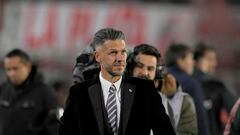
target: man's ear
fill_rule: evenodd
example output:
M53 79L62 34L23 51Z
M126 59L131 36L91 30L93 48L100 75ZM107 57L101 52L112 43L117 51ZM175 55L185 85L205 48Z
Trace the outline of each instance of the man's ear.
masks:
M30 72L32 68L32 63L31 62L27 62L26 65L29 70Z
M100 53L97 51L94 52L95 60L98 62L100 62Z

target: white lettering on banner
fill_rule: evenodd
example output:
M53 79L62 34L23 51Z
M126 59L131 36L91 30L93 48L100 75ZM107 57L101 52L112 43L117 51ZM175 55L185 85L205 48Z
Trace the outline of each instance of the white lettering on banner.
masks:
M69 13L68 14L63 21L67 21L66 26L59 26L59 20L61 16L60 12L61 12L59 8L55 5L52 5L47 7L44 11L39 7L29 7L26 13L25 18L26 22L24 22L26 30L25 37L24 39L27 47L33 48L46 47L51 48L58 44L66 44L63 46L67 46L67 48L73 48L77 45L79 41L84 44L88 44L95 29L92 29L97 26L100 28L95 22L98 14L94 13L91 8L87 10L84 8L79 7L69 8L64 11ZM144 17L139 9L135 7L131 7L127 6L122 8L122 10L118 10L115 8L110 8L109 11L104 11L105 16L104 14L103 18L99 18L103 23L103 27L115 27L122 30L126 33L128 42L130 44L134 44L143 42L145 40L144 37L145 32L143 31L145 27L145 23L146 17ZM57 41L62 38L66 40L60 43ZM65 33L64 37L60 37L60 32ZM40 32L36 30L39 26L42 28ZM41 18L42 13L45 15ZM36 21L43 22L40 24Z
M26 19L26 33L23 35L27 36L23 39L26 41L26 45L31 48L38 48L42 45L47 45L47 47L52 47L55 43L56 45L56 37L57 35L55 26L57 22L56 23L57 12L55 7L51 7L46 9L46 12L44 16L44 20L43 24L37 25L42 27L43 27L41 33L37 33L36 29L38 28L35 26L39 20L38 18L42 14L38 14L36 7L29 7L28 11L26 12L26 16L28 16L24 19ZM41 20L40 22L42 22Z

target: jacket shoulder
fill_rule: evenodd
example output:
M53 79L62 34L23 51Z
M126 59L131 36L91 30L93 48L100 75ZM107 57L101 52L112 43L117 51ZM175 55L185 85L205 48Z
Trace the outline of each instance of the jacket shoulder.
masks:
M195 106L193 99L190 95L186 94L187 95L184 95L182 106L182 111L188 111L189 113L189 111L193 113L196 113Z
M71 86L69 92L71 93L69 94L75 95L82 92L86 92L87 90L90 86L95 84L96 83L97 83L96 79L92 79L94 80L90 80L79 83L77 83Z

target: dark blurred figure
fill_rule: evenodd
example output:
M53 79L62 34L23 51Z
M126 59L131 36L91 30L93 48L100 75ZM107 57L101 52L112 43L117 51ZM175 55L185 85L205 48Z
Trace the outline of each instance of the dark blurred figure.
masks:
M58 102L60 106L58 110L59 118L63 115L66 101L69 93L68 92L68 87L69 87L67 82L61 81L56 81L52 83L52 85L54 89L54 93L57 98Z
M129 55L127 67L127 71L131 77L132 76L155 81L154 82L157 89L162 98L162 101L166 111L170 118L172 124L176 131L177 135L197 135L198 130L197 126L197 122L195 106L192 97L185 93L181 91L181 87L177 82L174 76L168 73L164 73L163 69L160 68L160 62L160 58L161 56L158 50L152 46L147 44L141 44L135 47L134 46L134 51Z
M193 58L193 53L191 49L187 46L183 44L173 44L167 49L165 58L166 60L166 66L168 67L168 71L174 75L178 81L182 86L184 92L188 93L193 97L197 112L197 116L198 126L199 135L209 135L208 123L206 110L205 109L203 105L204 98L204 94L201 86L199 82L191 76L193 72L194 65Z
M61 108L65 108L65 104L68 94L68 84L66 82L62 81L57 81L52 84L55 92L55 94L57 98Z
M57 101L53 93L52 89L43 82L43 78L37 71L37 67L33 65L29 57L26 53L19 49L15 49L8 53L4 59L4 64L8 80L0 86L0 129L1 135L56 135L57 131L57 112L58 106Z
M230 116L226 125L223 135L240 135L240 97L234 105L231 111Z
M210 130L212 135L218 135L222 133L225 124L224 120L221 116L225 114L224 112L225 110L229 113L236 99L225 86L221 81L213 77L214 74L216 69L217 63L217 58L215 50L213 48L202 43L200 43L195 47L194 58L195 62L194 77L198 79L202 85L204 92L205 95L204 106L206 109L208 114L210 126Z
M217 65L217 58L215 50L211 47L204 44L204 43L200 43L195 47L194 54L195 65L194 74L192 74L200 80L205 80L211 78L212 76L215 72Z
M76 59L76 63L74 68L73 71L73 82L74 84L89 80L95 78L98 74L100 70L99 64L96 61L94 57L94 55L95 47L91 44L86 48L84 49Z

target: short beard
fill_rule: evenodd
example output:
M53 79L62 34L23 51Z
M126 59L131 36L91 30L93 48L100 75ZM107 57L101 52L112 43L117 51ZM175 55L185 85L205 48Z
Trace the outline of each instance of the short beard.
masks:
M122 76L124 72L120 73L116 73L111 71L108 71L109 74L114 77L117 76Z
M125 73L123 72L125 71L117 73L112 71L112 69L110 67L109 69L107 68L106 70L112 77L121 76Z
M112 68L115 66L124 65L118 62L114 62L111 68L109 65L102 65L104 69L105 67L105 69L112 77L121 76L124 74L124 71L120 72L121 71L117 72L114 72ZM124 70L126 67L125 65Z

